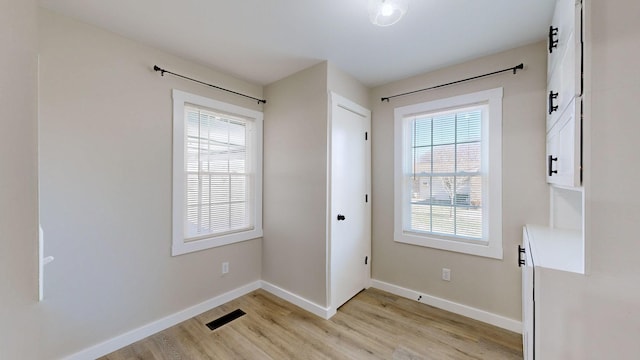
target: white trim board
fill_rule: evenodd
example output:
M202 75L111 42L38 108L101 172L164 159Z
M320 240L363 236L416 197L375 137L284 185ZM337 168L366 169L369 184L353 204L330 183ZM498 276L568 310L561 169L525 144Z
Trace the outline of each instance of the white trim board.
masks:
M403 297L408 299L412 299L422 303L442 309L450 312L464 316L499 327L517 333L522 333L522 322L509 318L472 307L412 290L378 280L372 279L372 287Z
M122 334L73 354L63 359L66 360L78 360L95 359L110 353L168 328L242 296L260 288L261 282L255 281L190 307Z
M301 308L314 314L324 319L328 319L336 314L336 310L329 307L323 307L304 298L270 283L265 281L261 281L261 288L266 291Z

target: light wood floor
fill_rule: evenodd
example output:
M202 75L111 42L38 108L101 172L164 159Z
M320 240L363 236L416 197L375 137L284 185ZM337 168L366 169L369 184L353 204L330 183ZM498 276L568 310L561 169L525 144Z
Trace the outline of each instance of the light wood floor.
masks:
M368 289L359 294L339 309L338 313L329 320L323 320L262 290L258 290L101 358L103 360L168 359L174 360L223 359L408 359L416 360L465 359L522 359L520 335L375 289ZM242 309L247 314L213 331L209 330L205 324L238 308Z

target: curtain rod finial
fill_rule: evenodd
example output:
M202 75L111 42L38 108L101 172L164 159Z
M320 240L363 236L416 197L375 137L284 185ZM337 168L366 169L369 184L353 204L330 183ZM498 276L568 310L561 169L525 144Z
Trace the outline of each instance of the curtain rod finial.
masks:
M521 63L520 64L514 67L513 70L513 74L516 74L517 72L517 70L522 70L524 69L524 65L525 64Z
M167 71L161 68L156 65L155 64L153 68L155 72L159 71L161 72L161 76L164 76L164 73Z

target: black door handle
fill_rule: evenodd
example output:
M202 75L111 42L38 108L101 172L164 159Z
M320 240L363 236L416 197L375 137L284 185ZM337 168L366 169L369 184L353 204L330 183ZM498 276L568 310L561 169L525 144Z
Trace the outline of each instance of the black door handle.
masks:
M558 110L558 105L554 105L554 100L558 98L559 94L558 92L549 91L548 104L548 111L549 115Z
M337 220L340 221L344 221L346 219L344 215L338 214L337 216Z
M557 48L558 46L558 38L559 28L557 27L550 26L550 27L548 35L548 45L549 53L553 53L553 49Z
M549 155L548 158L548 176L550 177L554 175L552 174L557 174L558 172L557 170L553 170L553 162L557 161L559 159L556 157L551 156L553 155Z
M523 259L522 258L522 254L526 253L525 252L525 248L524 248L519 245L518 246L518 266L521 267L525 265L526 265L526 261Z

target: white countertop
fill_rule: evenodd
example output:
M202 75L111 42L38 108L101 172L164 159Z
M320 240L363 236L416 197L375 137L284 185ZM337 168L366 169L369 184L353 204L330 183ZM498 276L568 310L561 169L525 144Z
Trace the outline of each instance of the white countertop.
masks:
M584 242L583 237L580 231L557 229L543 226L531 225L526 225L525 227L530 243L533 261L536 267L540 267L571 272L584 274Z

